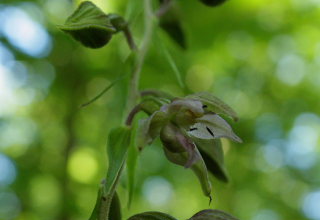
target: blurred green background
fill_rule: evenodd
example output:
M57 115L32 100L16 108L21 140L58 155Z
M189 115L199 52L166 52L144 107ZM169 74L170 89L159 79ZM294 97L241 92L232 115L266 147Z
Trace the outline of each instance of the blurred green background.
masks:
M320 0L253 0L249 1L231 0L221 7L209 8L194 0L181 0L177 2L188 45L188 50L182 50L161 30L157 29L142 72L140 89L154 88L166 91L178 96L185 95L162 51L162 46L168 49L181 73L183 81L190 92L210 91L234 108L240 117L240 121L233 124L234 130L244 140L244 144L236 144L223 140L227 166L232 181L224 185L213 178L213 202L210 207L224 210L244 220L320 220L320 214L320 69ZM121 34L115 35L108 46L98 50L84 48L54 26L63 23L81 1L55 0L21 1L13 0L1 0L0 5L0 220L86 220L93 208L99 182L104 177L107 164L105 149L108 131L123 122L123 111L126 92L126 80L121 81L102 98L86 108L80 109L80 105L96 95L112 81L128 71L127 67L123 64L130 52ZM209 208L207 198L202 194L198 181L191 171L171 164L165 159L160 146L157 142L142 152L139 161L135 197L131 208L127 209L126 177L122 179L119 189L125 218L139 212L155 210L169 213L179 219L190 218L196 211ZM135 40L140 44L143 31L143 12L141 0L94 0L106 12L116 12L123 15L129 20Z

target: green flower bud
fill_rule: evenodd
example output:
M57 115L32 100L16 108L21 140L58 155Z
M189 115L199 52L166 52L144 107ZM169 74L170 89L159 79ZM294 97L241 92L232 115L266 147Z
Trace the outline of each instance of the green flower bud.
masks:
M108 14L108 16L110 20L111 23L116 30L117 32L125 30L127 28L128 24L124 19L124 18L119 15L115 14Z
M164 126L165 127L161 130L160 137L161 141L164 147L168 149L170 151L176 153L185 152L186 150L181 144L178 138L179 135L182 135L178 128L172 124L170 122L168 125Z
M201 2L208 6L212 7L220 5L226 1L227 0L200 0Z

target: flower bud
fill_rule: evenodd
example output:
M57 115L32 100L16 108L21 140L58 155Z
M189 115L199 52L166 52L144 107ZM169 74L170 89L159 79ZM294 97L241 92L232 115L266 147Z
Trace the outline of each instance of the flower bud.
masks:
M172 124L170 123L162 128L160 135L161 142L162 142L164 147L168 149L170 151L176 153L185 152L186 150L181 144L178 138L178 136L180 136L182 135L178 128Z

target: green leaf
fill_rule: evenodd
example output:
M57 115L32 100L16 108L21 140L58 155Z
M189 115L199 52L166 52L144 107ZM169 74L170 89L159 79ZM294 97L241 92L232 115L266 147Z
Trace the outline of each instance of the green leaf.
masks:
M201 93L197 93L189 95L185 98L189 98L198 100L202 102L204 106L204 107L207 111L211 111L218 114L223 114L229 116L235 120L236 122L238 119L237 115L234 110L218 98L207 92L199 92Z
M208 210L203 210L197 213L188 220L239 220L231 215L219 210L215 210L207 209Z
M110 207L109 219L112 220L121 220L122 216L121 215L121 206L119 198L117 193L115 193L112 199L112 201Z
M136 137L137 127L137 123L134 123L134 125L132 129L132 135L128 152L127 163L127 168L128 188L128 207L130 207L133 197L134 193L135 183L135 177L137 164L138 156L138 151L136 143Z
M160 17L159 24L162 29L170 36L170 38L182 48L185 49L187 48L184 31L183 30L176 8L171 6L171 8L164 14Z
M121 171L126 159L127 153L130 143L131 129L128 127L119 127L112 130L111 131L109 135L108 142L107 151L109 163L105 186L105 190L104 195L108 195L113 194L117 182L119 178L119 173L120 175Z
M91 216L90 216L89 220L95 220L97 219L101 204L102 200L103 193L104 187L104 186L102 183L99 188L99 189L97 197L95 206L93 211L92 212Z
M225 0L200 0L201 2L208 6L215 7L213 6L218 6L224 3L225 2L227 1Z
M177 220L177 219L167 214L159 212L145 212L143 213L137 214L133 216L132 216L127 220Z
M218 179L224 182L228 182L228 177L227 172L224 165L224 158L222 146L221 141L220 139L209 140L199 139L193 139L195 142L204 160L208 170L212 174Z
M195 174L197 176L202 188L202 190L205 196L209 197L211 201L211 192L212 188L211 187L211 183L209 179L208 173L206 165L199 152L197 148L195 148L195 150L198 155L200 159L195 163L191 166L191 168ZM182 166L183 166L187 163L188 159L188 155L186 152L180 153L174 153L165 148L163 148L166 156L168 160L175 164Z
M83 1L80 5L76 10L66 21L64 25L58 26L60 29L69 34L74 38L82 43L84 46L92 48L98 48L102 47L108 43L112 36L112 34L116 32L116 29L112 25L108 16L101 10L95 5L91 2L87 1Z
M97 95L89 101L85 103L80 106L82 108L87 106L99 99L101 97L113 87L114 85L125 77L125 75L123 75L116 79L107 86Z

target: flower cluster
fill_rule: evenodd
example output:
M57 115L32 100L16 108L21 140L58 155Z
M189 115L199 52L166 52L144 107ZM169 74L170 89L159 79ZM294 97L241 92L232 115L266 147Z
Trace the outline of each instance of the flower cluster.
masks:
M223 154L220 141L220 138L224 137L237 142L242 142L240 138L234 133L230 125L219 115L228 115L236 121L237 117L234 111L219 99L208 93L197 93L181 98L176 98L164 99L158 96L141 103L139 107L150 115L149 117L139 121L137 136L137 145L141 151L145 146L150 144L159 136L163 146L164 152L169 161L193 170L200 180L205 194L209 196L211 191L211 186L208 180L207 169L220 180L227 181L227 177L223 163ZM155 108L155 103L159 107Z

